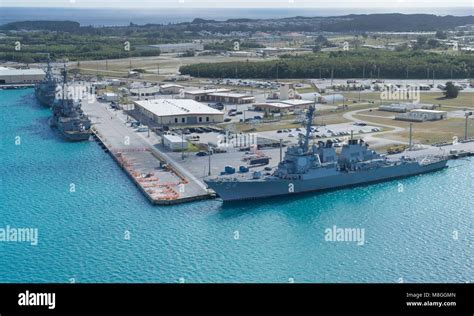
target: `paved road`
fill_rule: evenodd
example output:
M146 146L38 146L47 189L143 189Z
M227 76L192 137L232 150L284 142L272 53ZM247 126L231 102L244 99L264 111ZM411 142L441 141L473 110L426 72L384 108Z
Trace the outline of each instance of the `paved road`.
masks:
M344 113L343 116L346 119L355 122L362 122L367 124L385 127L391 129L389 130L380 132L376 132L369 135L365 135L364 138L365 141L371 144L372 147L379 147L394 144L408 144L408 142L406 141L390 140L392 139L381 138L375 137L378 135L386 134L399 133L405 131L405 128L400 127L386 124L371 122L370 120L360 119L354 118L354 116L363 111L367 111L367 109L360 109Z

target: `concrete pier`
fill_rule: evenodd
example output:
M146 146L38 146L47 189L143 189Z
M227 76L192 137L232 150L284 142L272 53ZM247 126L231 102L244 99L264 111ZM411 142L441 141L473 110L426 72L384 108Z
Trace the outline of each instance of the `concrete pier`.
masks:
M93 129L96 139L103 146L143 193L152 204L161 205L168 205L209 198L210 194L203 183L190 174L164 153L160 151L155 137L147 138L148 132L139 132L126 125L126 120L122 112L109 109L106 103L82 101L82 110L88 115L93 124Z

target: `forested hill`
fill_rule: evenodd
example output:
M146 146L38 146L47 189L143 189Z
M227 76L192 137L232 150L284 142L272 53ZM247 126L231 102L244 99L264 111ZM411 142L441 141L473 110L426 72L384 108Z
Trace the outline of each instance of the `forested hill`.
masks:
M266 31L316 31L339 32L391 31L395 32L418 31L431 31L452 29L458 26L469 24L474 24L474 16L470 15L461 17L455 16L439 16L428 14L406 14L393 13L389 14L382 14L352 15L328 17L297 17L277 19L254 20L250 19L234 19L225 21L221 21L197 19L190 23L180 23L189 29L199 30L240 31L251 31L255 30Z
M321 31L334 32L353 32L388 31L398 32L411 31L424 31L449 30L461 25L474 24L474 16L439 16L428 14L403 14L393 13L391 14L380 14L352 15L329 17L297 17L274 19L253 19L243 18L224 21L208 20L197 18L190 22L163 25L158 23L142 25L132 23L128 26L100 27L80 26L79 22L67 21L33 21L13 22L0 26L0 30L8 31L29 30L38 30L61 31L72 33L96 33L144 31L150 30L155 31L189 31L193 32L200 31L216 31L220 32L247 31L251 32L260 31L270 31L283 32L287 31L308 32L317 32Z
M346 20L321 25L322 30L334 32L357 31L429 31L451 29L457 26L474 23L474 15L461 17L451 16L440 16L425 14L414 14L408 15L395 13L393 14L381 14L359 15L351 15L345 16Z

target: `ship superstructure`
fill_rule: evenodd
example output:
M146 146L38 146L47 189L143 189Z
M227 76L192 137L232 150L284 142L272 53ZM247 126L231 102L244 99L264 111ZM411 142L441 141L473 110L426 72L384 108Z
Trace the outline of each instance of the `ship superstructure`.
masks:
M44 79L35 86L35 95L39 102L43 105L47 107L52 107L55 100L57 90L57 86L58 82L53 73L53 69L50 58L48 57L47 65Z
M68 141L81 141L88 140L91 134L91 120L82 112L80 101L75 100L68 95L67 70L65 66L62 73L63 80L62 83L61 96L54 103L52 109L53 115L50 121L51 126L57 128L58 132Z
M309 146L312 119L315 109L311 107L307 110L306 125L306 135L299 140L298 144L288 148L283 159L272 174L263 175L260 171L221 176L204 180L208 187L213 190L225 201L259 198L341 188L350 186L361 185L440 170L446 167L447 158L440 156L428 156L421 159L402 157L398 159L392 159L381 155L370 149L364 141L351 138L342 148L338 155L331 141L320 141L316 144Z

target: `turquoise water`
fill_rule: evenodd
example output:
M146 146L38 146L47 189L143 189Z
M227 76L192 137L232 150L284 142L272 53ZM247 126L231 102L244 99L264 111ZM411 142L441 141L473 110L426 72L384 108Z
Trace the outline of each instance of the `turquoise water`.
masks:
M69 282L72 277L78 282L215 282L287 282L291 278L296 282L398 282L401 278L406 282L472 282L474 278L473 258L474 198L474 160L460 160L450 163L450 168L433 174L418 176L398 181L296 198L284 198L223 206L217 199L171 207L153 207L100 147L95 142L65 143L46 125L50 111L39 106L30 90L0 91L1 155L0 226L39 228L39 241L37 247L26 243L0 242L0 282ZM334 226L345 228L365 228L365 245L359 246L350 242L326 242L323 231ZM21 145L15 145L16 136L21 136ZM71 182L75 185L75 192L69 192ZM130 231L130 240L125 239L125 231ZM405 189L399 193L399 182ZM459 239L452 238L455 229Z

